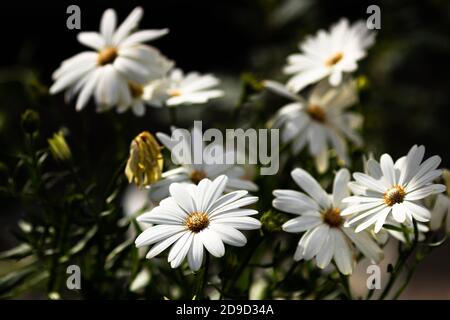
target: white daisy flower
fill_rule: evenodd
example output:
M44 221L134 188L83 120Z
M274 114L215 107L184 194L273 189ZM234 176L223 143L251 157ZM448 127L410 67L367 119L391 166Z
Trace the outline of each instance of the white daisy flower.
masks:
M319 172L325 172L329 164L329 144L335 150L338 157L345 165L349 165L349 160L346 139L358 146L362 145L362 139L356 131L362 124L362 115L345 110L358 101L357 90L355 81L347 81L337 87L333 87L325 80L317 84L312 91L307 101L300 96L291 92L284 86L273 81L264 81L265 86L270 90L294 101L280 109L273 120L273 127L282 128L281 138L283 143L292 143L292 150L294 154L298 154L308 144L309 153L315 158L316 166Z
M226 176L221 175L213 181L204 178L198 185L193 185L174 183L170 186L170 196L162 201L160 205L138 217L138 221L155 224L137 237L135 242L137 247L153 245L146 257L149 259L154 257L173 244L168 256L168 261L173 269L181 265L186 256L191 270L196 271L201 267L205 248L212 255L216 257L222 257L226 251L223 243L240 247L246 244L246 237L238 230L250 230L260 228L261 223L256 219L249 216L258 214L256 210L240 208L257 202L258 197L247 197L247 191L237 191L222 195L228 180Z
M295 182L303 189L305 193L292 190L276 190L272 193L276 197L273 201L273 206L279 210L300 216L288 221L283 225L283 231L294 233L305 232L299 242L294 256L294 260L309 260L315 257L318 268L326 268L333 258L339 270L342 274L351 274L353 270L355 247L374 262L379 262L383 256L382 251L371 237L368 232L355 233L353 229L344 226L345 218L341 216L341 211L347 206L341 200L349 195L348 184L350 177L348 170L342 168L335 176L332 194L327 194L313 177L304 170L298 168L292 171L291 175Z
M288 56L288 64L283 71L287 74L295 74L286 85L291 89L296 92L313 83L325 78L328 78L329 83L334 86L339 85L342 80L343 73L349 73L357 70L357 62L365 57L367 49L373 45L375 40L375 33L367 28L365 22L358 21L351 25L347 19L343 18L337 23L332 26L329 31L321 30L313 37L308 38L298 46L302 53Z
M446 232L450 232L450 187L449 189L450 183L450 171L444 169L443 176L444 180L447 188L446 193L437 195L431 214L430 228L433 230L437 230L443 226Z
M258 187L255 183L245 178L246 173L243 167L239 165L222 163L213 163L214 159L222 159L226 159L226 157L233 158L234 151L225 151L222 145L215 143L211 143L207 145L203 142L201 132L198 128L194 127L191 132L190 136L186 135L183 139L183 143L187 144L185 148L186 152L181 157L175 152L174 148L177 142L171 140L171 137L163 133L155 134L162 144L171 151L173 158L181 165L177 168L163 172L161 180L151 185L150 190L151 198L155 201L166 197L168 194L169 185L174 182L180 182L197 184L204 178L214 179L221 175L228 176L226 188L227 191L238 190L258 191ZM202 146L203 154L202 164L195 164L193 156L194 152L194 145ZM214 158L209 157L214 152ZM201 139L194 142L193 139Z
M117 107L117 112L122 113L127 111L131 109L136 116L143 116L145 113L146 105L150 105L154 106L157 99L160 99L157 101L163 101L163 95L158 91L159 86L165 82L165 76L161 78L157 79L151 81L144 85L133 82L129 82L128 85L131 97L131 101L130 104L122 104ZM160 69L158 74L165 75L167 74L173 66L173 62L162 57L161 58L158 64ZM157 102L156 106L161 106L161 102Z
M355 195L342 200L350 205L342 211L342 215L354 215L348 222L349 225L357 224L356 233L365 229L374 224L375 234L380 230L391 213L395 221L411 226L414 219L420 222L426 222L430 220L430 211L418 202L432 194L440 193L445 190L445 186L440 184L433 184L432 181L441 175L442 171L437 169L441 161L440 156L433 156L422 163L425 150L424 146L414 146L410 150L407 155L399 159L394 163L391 157L387 154L381 155L380 163L370 158L367 163L367 174L354 172L353 177L356 182L350 183L350 187Z
M211 89L219 84L220 80L211 74L203 75L196 72L190 72L185 75L181 69L173 69L165 81L158 82L156 87L154 83L150 83L148 89L154 94L148 98L148 103L153 105L160 106L164 103L168 106L173 106L183 104L201 104L206 102L211 99L220 97L224 95L223 90Z
M82 44L94 49L94 51L84 51L62 62L61 66L53 74L54 83L50 89L52 95L68 88L68 97L78 94L76 109L81 110L87 103L92 95L94 96L99 112L116 105L131 105L132 97L129 87L129 83L144 84L151 80L164 76L161 72L161 61L166 61L156 49L141 43L156 39L168 33L168 29L154 30L144 30L131 33L137 26L143 14L142 8L135 8L120 26L116 28L116 14L113 9L109 9L104 12L100 25L100 32L82 32L78 34L78 41Z

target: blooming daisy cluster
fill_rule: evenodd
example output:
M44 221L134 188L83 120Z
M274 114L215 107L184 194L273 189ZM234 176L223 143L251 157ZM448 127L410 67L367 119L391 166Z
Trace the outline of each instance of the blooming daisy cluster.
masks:
M275 190L273 206L282 211L301 216L290 220L283 225L283 231L298 233L306 231L299 241L294 257L296 260L316 258L318 267L325 268L333 258L339 270L345 274L351 273L354 262L352 253L354 249L351 244L374 262L379 262L382 257L382 252L367 229L372 226L374 233L378 233L385 224L401 226L403 224L411 230L414 223L425 223L430 221L430 210L420 203L430 195L442 193L447 187L432 182L442 174L437 168L441 160L439 156L433 156L422 163L425 150L424 146L413 146L407 156L401 158L394 163L391 157L385 153L378 162L372 159L367 162L368 173L353 173L354 181L350 181L350 175L347 169L342 169L335 175L332 194L327 194L313 177L301 169L295 169L291 175L295 181L306 193L290 190ZM402 241L407 241L401 232L388 230L392 235ZM428 228L424 225L420 224L419 232L427 232Z
M113 9L109 9L104 12L100 24L100 32L82 32L78 34L77 41L93 50L82 52L62 62L60 66L53 74L54 83L50 89L50 94L55 94L65 90L67 99L78 96L76 103L76 111L82 110L88 103L92 96L95 101L98 113L114 108L119 112L124 112L131 109L135 115L140 116L145 115L145 105L158 106L165 104L171 106L194 103L204 103L210 99L222 96L223 92L217 89L213 89L220 81L212 75L203 75L193 72L184 75L180 69L173 69L174 63L163 55L155 48L144 43L160 38L168 33L169 29L147 30L136 30L143 15L143 9L137 6L121 24L117 27L117 15Z
M326 30L320 30L299 44L300 52L288 56L284 71L286 83L270 80L256 81L250 90L245 86L232 119L238 123L241 109L252 108L253 93L263 89L286 100L286 104L264 119L260 118L262 107L254 110L255 115L242 121L245 128L280 129L281 148L274 143L263 148L249 144L245 151L233 149L217 140L206 144L201 129L195 126L191 131L179 128L188 121L176 122L173 108L179 105L202 104L225 95L218 87L220 80L211 74L186 73L149 43L167 35L168 29L138 29L144 10L138 6L119 24L114 9L105 10L101 19L99 32L81 32L76 39L90 49L63 61L52 77L51 95L65 91L66 100L74 99L77 112L93 102L98 112L113 110L119 113L130 111L141 117L149 106L169 109L171 118L158 123L156 132L143 131L130 142L128 159L117 172L124 172L130 186L125 190L124 178L113 175L100 201L89 198L98 191L95 183L85 188L74 165L75 153L62 131L48 139L48 148L21 162L31 171L37 170L25 189L37 187L40 196L48 185L63 185L59 181L72 174L77 177L70 196L41 220L62 222L65 226L59 229L51 225L27 227L30 238L37 237L41 246L29 251L50 258L39 266L51 265L51 271L62 269L56 264L75 255L83 260L81 251L94 249L88 257L101 254L97 268L119 277L130 275L130 292L142 290L159 276L165 281L175 279L160 296L196 298L205 293L205 285L221 298L235 297L235 293L255 291L253 282L261 282L265 293L283 291L293 275L320 288L302 297L334 297L326 288L331 287L351 298L348 278L364 258L375 264L390 256L385 249L388 241L398 241L399 258L391 273L387 289L391 288L397 276L414 252L417 260L437 246L436 235L450 235L450 172L439 168L442 159L438 156L425 156L425 146L413 145L407 154L397 159L386 153L378 158L363 159L363 169L359 173L352 164L365 151L361 132L364 108L354 108L359 102L358 81L354 74L368 50L375 42L375 33L361 21L352 23L343 18ZM280 163L281 172L271 176L259 176L240 163L215 160L247 158L238 152L261 153L281 150L286 157ZM40 180L47 151L61 165L71 168L61 175L49 174ZM31 150L38 115L28 112L22 123ZM77 207L84 216L73 224L80 229L73 232L71 214L51 219L52 212L59 212L61 207ZM309 290L302 287L293 294L283 292L282 298L297 298L296 293ZM125 231L124 242L117 245L115 232ZM98 223L85 233L85 221ZM243 290L236 285L244 277L248 283ZM122 203L117 205L116 197L123 194ZM43 202L50 207L54 203L46 198ZM174 133L181 134L181 147ZM192 296L185 293L195 286ZM335 284L343 280L342 289ZM307 149L307 156L298 156ZM48 247L56 242L57 249ZM18 257L24 251L14 251Z
M431 215L423 201L438 193L433 211L437 213L433 225L440 226L449 208L447 197L441 194L447 187L434 182L443 174L438 167L441 161L440 157L434 156L424 160L425 146L413 146L407 155L394 162L389 154L383 154L379 162L371 158L364 163L365 173L356 172L351 175L349 170L344 168L335 173L331 194L327 192L313 176L302 168L296 168L291 173L292 178L301 190L277 189L272 192L275 197L272 204L276 210L298 216L282 224L282 230L289 233L302 233L294 254L294 260L315 260L319 268L325 268L332 262L343 275L351 274L360 257L364 256L374 263L379 263L384 255L382 247L389 236L406 243L413 241L416 231L419 242L425 239ZM307 147L319 172L328 172L330 151L334 150L340 165L350 166L348 141L359 147L363 146L358 130L362 125L362 116L348 109L358 102L357 82L349 75L374 41L374 35L359 22L350 26L344 18L327 32L321 30L316 36L305 41L300 47L303 53L290 56L286 74L296 73L286 85L270 80L262 82L266 89L292 102L277 111L271 126L282 129L281 141L290 145L294 155ZM176 144L167 134L159 132L156 136L176 160L179 167L163 172L159 180L150 184L150 198L159 205L138 218L138 221L154 224L137 238L136 246L154 245L146 257L151 259L173 244L167 259L172 267L178 267L187 255L190 269L197 271L203 262L203 247L217 258L224 254L223 243L240 246L245 244L245 237L235 230L222 229L222 235L212 236L218 231L217 222L220 216L211 202L227 199L225 213L233 227L258 229L260 225L254 218L245 217L259 212L249 209L238 209L230 203L235 200L241 206L257 202L257 197L242 198L249 191L258 193L258 185L243 178L243 168L233 165L209 164L208 158L199 164L193 164L194 144L207 148L216 148L221 155L234 152L212 143L205 147L201 134L195 127L183 140L189 152L174 153ZM298 91L318 80L305 99ZM172 72L173 78L180 78L182 73L176 70ZM212 78L201 81L206 85L215 82ZM209 93L210 98L220 94L212 89ZM177 98L170 98L166 103L172 105ZM168 90L181 90L175 86ZM233 239L225 240L224 234Z

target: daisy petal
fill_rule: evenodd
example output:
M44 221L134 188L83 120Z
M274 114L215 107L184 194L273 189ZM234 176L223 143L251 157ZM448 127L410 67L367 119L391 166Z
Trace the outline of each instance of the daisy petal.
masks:
M202 264L204 251L203 247L203 243L200 238L196 235L193 236L192 244L189 251L188 255L188 259L189 267L190 267L192 271L198 271L200 268Z
M347 275L352 274L353 264L352 252L347 242L347 241L341 231L336 229L331 229L332 234L334 239L334 260L336 263L337 267L342 274Z
M322 223L322 221L320 217L316 216L302 216L300 217L294 218L284 223L282 227L284 231L293 233L297 233L305 231L314 228Z
M217 233L208 228L207 228L198 233L197 236L198 236L209 253L216 257L221 257L223 256L225 252L225 248L221 238L220 237Z
M291 175L295 182L307 193L314 199L316 200L319 205L323 208L328 208L331 204L330 199L327 194L313 177L303 169L297 168L292 171Z

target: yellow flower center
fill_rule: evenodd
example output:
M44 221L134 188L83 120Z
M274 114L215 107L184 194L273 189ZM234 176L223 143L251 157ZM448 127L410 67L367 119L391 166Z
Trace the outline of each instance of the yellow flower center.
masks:
M102 65L101 66L108 64L113 63L116 58L118 57L118 53L116 48L112 47L107 47L105 48L99 52L97 60L98 65Z
M341 61L343 57L343 53L342 52L338 52L325 61L325 64L327 67L331 67L335 65L340 61Z
M203 179L207 177L205 173L203 171L199 170L196 170L198 171L194 171L191 175L190 178L193 183L197 184Z
M329 208L329 209L322 213L322 217L323 221L331 227L335 228L339 227L343 224L344 220L341 216L340 213L340 209L336 208Z
M392 206L397 203L402 203L406 194L405 190L399 185L395 185L384 193L384 201L388 206Z
M142 96L144 91L144 87L141 85L133 82L129 82L128 85L131 95L134 98L139 98Z
M307 111L307 112L313 120L314 120L321 123L325 122L326 115L324 109L318 105L312 104L308 106Z
M202 212L192 212L187 218L185 222L185 224L189 230L195 233L197 233L208 227L209 223L209 220L208 215Z

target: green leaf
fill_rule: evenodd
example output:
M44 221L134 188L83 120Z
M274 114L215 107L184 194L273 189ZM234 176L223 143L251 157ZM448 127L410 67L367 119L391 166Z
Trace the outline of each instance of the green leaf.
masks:
M26 277L25 281L21 281L15 285L8 292L4 294L0 294L0 299L4 299L13 298L18 296L29 291L41 283L48 278L49 274L46 270L42 271L38 271L34 270L33 272Z
M7 294L17 286L25 282L25 281L35 270L34 266L30 266L23 269L13 271L5 275L0 278L0 296Z
M106 258L105 265L105 269L109 269L113 267L116 262L122 257L125 252L130 246L134 244L134 239L129 239L127 240L116 247L110 252Z
M27 244L21 244L21 245L6 251L0 253L0 260L7 259L21 259L28 256L32 254L32 250L30 246Z
M388 224L384 224L383 227L384 228L390 230L399 232L403 233L405 230L405 229L400 227ZM409 230L406 231L409 232Z
M79 241L67 252L69 253L64 256L63 256L59 259L60 263L63 263L69 260L70 257L77 254L81 252L94 237L96 234L98 230L98 226L93 226L80 241Z

